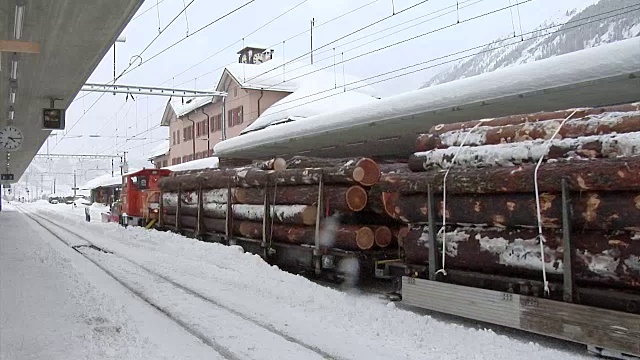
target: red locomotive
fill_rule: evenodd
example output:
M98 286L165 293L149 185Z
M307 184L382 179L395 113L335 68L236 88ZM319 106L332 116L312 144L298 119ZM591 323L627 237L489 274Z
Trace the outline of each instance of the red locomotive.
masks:
M159 217L159 211L160 191L158 185L159 178L172 174L170 170L162 169L143 169L135 172L123 175L123 186L121 196L121 211L120 222L124 225L131 225L146 226L151 223L155 223Z

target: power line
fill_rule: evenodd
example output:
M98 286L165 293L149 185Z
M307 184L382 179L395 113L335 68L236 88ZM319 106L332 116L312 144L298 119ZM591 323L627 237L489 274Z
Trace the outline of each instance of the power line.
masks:
M135 16L130 22L130 23L134 21L148 12L155 8L158 8L160 4L167 0L161 0L155 5L153 5L148 8L141 13Z
M552 25L545 28L539 28L522 34L524 40L515 40L514 42L512 38L494 41L449 54L411 65L403 67L353 82L345 85L351 85L405 70L437 61L478 49L485 49L478 52L462 56L436 64L414 70L388 78L356 87L350 90L353 90L372 85L378 83L391 80L425 70L471 57L481 54L490 52L530 40L546 36L540 32L555 28L559 28L555 33L563 32L589 24L599 22L607 19L624 15L636 11L640 10L640 5L636 4L604 12L589 17L590 21L582 22L585 18L567 22L563 24ZM335 93L327 96L283 109L271 114L281 113L294 108L335 96L341 93ZM336 89L328 89L312 94L307 95L298 99L302 99L335 90ZM595 19L592 18L603 15L621 11L627 9L632 10ZM511 40L511 42L496 47L492 47L493 45ZM271 108L284 105L284 104L271 105ZM567 24L572 24L574 23L580 23L572 26L566 27ZM532 35L531 37L524 39L525 35Z
M303 54L276 67L266 71L251 78L245 81L250 81L263 75L278 69L292 62L309 55L312 51L316 51L326 47L332 44L366 29L391 18L402 13L413 9L423 4L430 0L423 0L408 7L376 21L340 37L321 46Z
M162 50L145 60L140 62L136 67L132 68L128 68L119 75L116 80L120 79L122 76L126 75L157 57L190 37L209 27L214 24L238 11L252 3L257 0L249 0L249 1L238 7L219 17L206 25L203 26L192 33L175 42Z
M524 0L524 1L497 9L466 19L457 21L457 22L447 25L441 27L400 41L380 47L376 49L363 53L354 56L345 60L343 60L335 64L336 65L344 63L387 49L422 37L428 35L442 31L464 23L476 20L511 8L531 1L533 0ZM333 67L334 64L318 68L304 74L298 75L264 89L265 90L276 87L286 82L312 74Z

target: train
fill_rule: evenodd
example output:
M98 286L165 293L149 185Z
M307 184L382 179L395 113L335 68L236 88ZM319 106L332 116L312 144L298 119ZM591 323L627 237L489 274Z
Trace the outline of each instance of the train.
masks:
M389 299L417 307L584 344L590 352L622 359L640 358L640 205L640 103L598 108L571 109L433 126L429 132L416 136L415 151L410 157L382 158L371 157L321 158L300 155L265 159L220 159L220 168L183 170L147 169L124 175L120 200L114 207L112 217L125 226L140 226L178 233L204 241L236 245L287 271L338 281L366 282L374 279L390 285Z

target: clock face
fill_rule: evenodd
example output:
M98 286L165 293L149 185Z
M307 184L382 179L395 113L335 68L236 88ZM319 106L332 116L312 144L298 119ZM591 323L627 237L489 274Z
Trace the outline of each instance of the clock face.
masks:
M17 127L13 126L7 126L0 130L0 148L1 148L7 151L13 151L19 149L22 144L23 140L23 135L21 131Z

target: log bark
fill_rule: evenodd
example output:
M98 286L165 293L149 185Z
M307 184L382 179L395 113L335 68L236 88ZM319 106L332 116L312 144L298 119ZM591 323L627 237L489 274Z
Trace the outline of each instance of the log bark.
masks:
M473 130L472 134L467 137L467 132L472 130L456 130L439 134L422 134L417 138L415 151L420 152L463 145L474 146L520 142L539 139L546 140L551 138L561 124L563 119L557 119L538 122L529 122L518 124L492 127L481 126ZM636 112L622 113L617 113L606 113L599 115L593 115L580 119L570 120L561 127L556 138L561 139L619 133L640 132L640 113Z
M366 227L346 225L339 225L334 229L329 229L322 230L330 233L323 237L326 241L322 244L324 247L335 248L346 250L365 250L373 247L374 241L374 233L370 228ZM315 230L313 227L295 226L290 226L277 224L272 227L273 241L295 244L304 244L313 245L315 242ZM239 230L242 236L254 239L262 239L262 223L244 221L240 223Z
M547 141L543 140L527 141L505 144L474 146L463 146L461 150L457 147L414 153L409 160L409 168L413 171L425 171L435 168L447 168L451 166L479 167L494 166L511 166L536 162L542 157L548 159L561 159L565 158L584 159L609 158L634 156L640 154L640 131L631 133L590 136Z
M286 224L310 225L314 225L316 221L317 211L315 206L301 205L277 205L271 207L272 217L274 222ZM264 205L235 204L233 207L233 219L259 222L263 222L264 212ZM222 219L226 219L227 205L225 204L210 203L204 205L204 216L209 218ZM181 208L182 215L197 216L197 206L191 205L186 205ZM176 214L175 206L166 206L166 214Z
M516 193L512 194L478 195L455 195L447 196L446 213L446 221L450 224L482 224L506 227L534 227L538 226L535 195L531 194ZM640 231L640 192L586 192L572 195L569 207L571 227L577 230L621 230ZM428 223L428 204L426 195L401 195L396 193L390 195L387 201L387 208L390 216L408 223ZM562 199L561 194L542 193L540 197L542 227L558 229L562 227ZM442 195L437 195L436 200L436 220L438 224L442 223L443 210Z
M369 175L354 164L350 166L327 168L299 169L288 169L280 171L266 171L253 168L245 168L241 170L231 169L210 170L195 174L164 177L159 182L160 189L164 192L175 192L181 184L183 191L195 191L201 183L204 190L227 188L228 184L234 187L259 187L267 184L280 186L299 185L313 185L318 184L321 176L325 184L345 184L352 185L358 183L366 186L372 180ZM379 174L375 181L379 180Z
M379 164L379 166L381 174L405 173L409 173L411 172L406 161L401 163Z
M325 204L328 204L330 211L360 211L365 208L368 199L367 192L359 185L348 186L332 185L324 187L324 198ZM272 203L274 202L279 205L292 205L296 204L311 205L316 205L318 198L318 186L303 186L286 186L274 188L270 188L270 198ZM264 200L265 188L237 188L235 191L235 198L238 203L249 204L263 204Z
M570 191L640 191L640 156L629 158L607 159L580 161L552 162L542 164L538 171L538 184L540 192L560 192L562 177L567 179ZM534 176L535 164L525 164L515 167L472 168L468 169L452 168L447 179L447 194L461 194L529 192L534 192ZM426 193L429 183L433 186L434 192L441 193L445 171L429 171L420 173L383 175L380 182L371 189L380 192L397 192L405 194L420 193ZM375 202L370 190L369 202Z
M541 278L543 259L540 251L537 229L512 229L485 227L448 228L446 235L446 268L518 277ZM640 255L640 241L636 240L640 234L631 232L620 232L608 233L588 231L571 234L571 239L575 247L574 260L574 275L578 283L584 283L640 289L640 268L637 260ZM414 264L424 264L428 262L428 227L413 227L401 242L407 262ZM566 264L563 264L562 231L556 230L545 230L544 263L548 276L559 278ZM437 252L440 259L442 248L442 237L438 235Z
M360 184L364 186L370 186L376 183L379 179L381 173L378 164L373 160L369 158L323 158L299 156L295 156L287 162L287 169L322 168L336 168L343 169L344 172L353 174L353 179Z
M519 124L527 122L537 122L556 119L564 119L570 116L573 112L572 108L571 110L565 110L549 112L542 112L527 114L514 115L496 118L446 124L439 124L432 127L428 132L432 134L440 134L452 131L461 130L468 130L480 123L484 126L501 126ZM633 104L627 104L596 108L590 108L580 109L573 115L573 119L609 112L627 112L640 110L640 104L635 103Z

